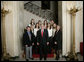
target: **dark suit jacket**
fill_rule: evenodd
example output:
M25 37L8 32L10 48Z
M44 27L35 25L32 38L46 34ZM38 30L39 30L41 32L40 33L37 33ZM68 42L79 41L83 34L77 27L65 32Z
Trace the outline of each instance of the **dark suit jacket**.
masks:
M38 32L37 30L37 42L41 44L39 45L46 45L46 44L48 40L48 33L47 29L44 29L43 36L42 38L41 33L41 28Z
M31 46L34 41L35 37L33 33L31 32L30 31L31 35L31 39L30 41L29 36L27 32L27 30L23 35L23 39L24 45L26 45Z
M56 41L57 43L56 47L57 45L57 49L62 49L62 33L60 29L58 32L56 31L54 36L53 39L54 42L53 43ZM57 32L57 33L56 34L56 32ZM55 47L55 44L54 45Z

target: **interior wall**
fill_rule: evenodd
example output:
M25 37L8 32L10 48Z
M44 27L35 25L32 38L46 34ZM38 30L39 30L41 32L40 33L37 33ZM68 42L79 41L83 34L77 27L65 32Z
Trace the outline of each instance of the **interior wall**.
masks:
M62 41L62 55L66 55L67 51L66 53L67 49L66 46L67 48L66 44L67 46L66 41L66 37L67 39L66 35L66 31L67 33L66 28L66 23L67 25L66 20L66 2L63 1L62 4L62 30L63 28L62 33L62 38L63 36Z
M24 9L24 27L25 29L27 25L28 27L29 23L30 25L31 19L35 19L35 23L39 21L40 19L42 22L46 19L44 19L36 15L29 12Z
M62 13L62 1L58 1L58 25L60 25L62 27L62 15L61 17ZM61 29L62 29L62 28L61 28Z

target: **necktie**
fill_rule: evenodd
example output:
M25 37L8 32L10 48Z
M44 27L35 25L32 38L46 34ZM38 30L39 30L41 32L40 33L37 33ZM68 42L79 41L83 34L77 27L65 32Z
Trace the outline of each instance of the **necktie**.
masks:
M42 29L41 35L43 38L43 31Z

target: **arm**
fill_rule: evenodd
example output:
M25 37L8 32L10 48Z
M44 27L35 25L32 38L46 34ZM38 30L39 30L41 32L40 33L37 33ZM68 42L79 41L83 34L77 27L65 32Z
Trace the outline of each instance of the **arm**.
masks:
M55 31L55 34L53 38L53 44L57 44L57 35Z
M23 42L25 46L27 44L26 40L27 42L26 36L27 38L26 33L24 33L23 36Z
M60 39L59 40L62 46L62 32L60 30Z

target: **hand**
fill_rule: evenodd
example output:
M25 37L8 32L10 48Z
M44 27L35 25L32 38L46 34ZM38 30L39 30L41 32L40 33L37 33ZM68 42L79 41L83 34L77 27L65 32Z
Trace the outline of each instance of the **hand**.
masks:
M49 42L47 42L47 45L49 45Z
M34 45L34 43L31 44Z
M39 45L38 41L37 44L38 45Z
M24 45L27 47L29 45Z
M57 42L54 43L57 44Z

